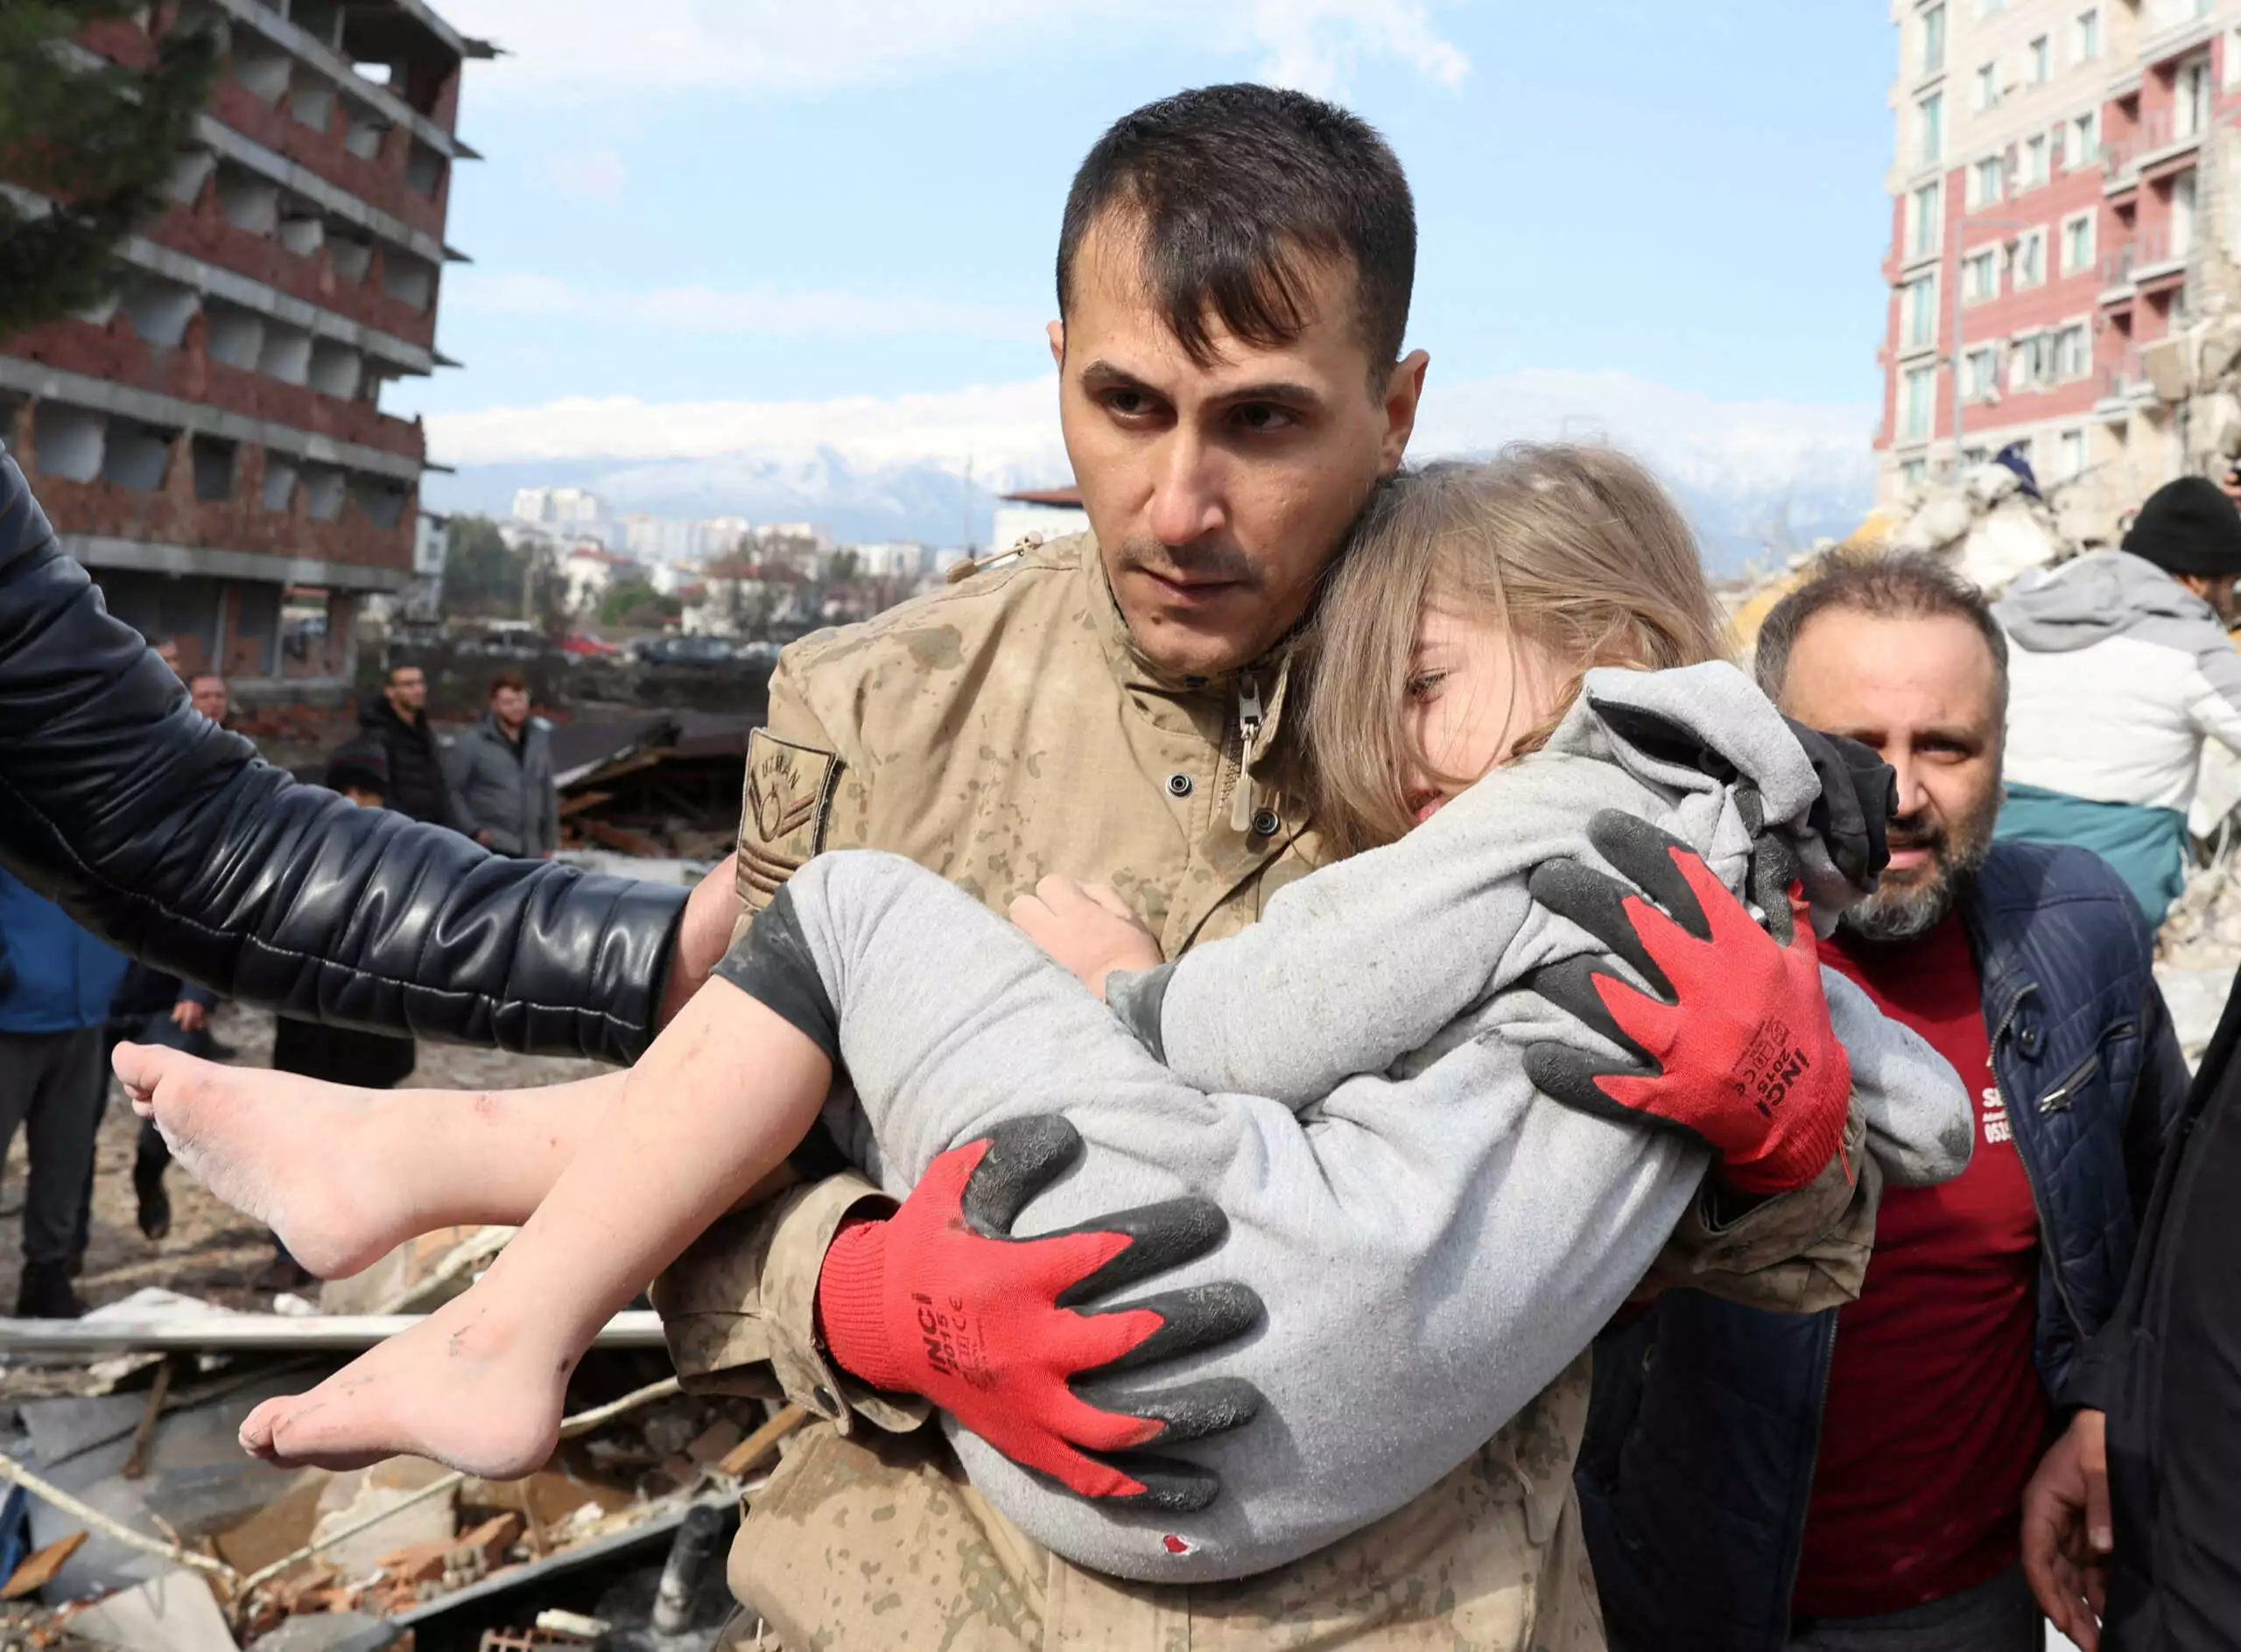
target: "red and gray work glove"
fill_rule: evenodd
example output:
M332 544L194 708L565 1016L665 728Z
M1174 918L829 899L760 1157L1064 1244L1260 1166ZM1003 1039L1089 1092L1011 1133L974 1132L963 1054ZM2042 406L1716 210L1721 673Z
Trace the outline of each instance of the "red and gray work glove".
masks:
M1820 978L1816 937L1794 884L1767 915L1771 936L1690 849L1661 830L1618 811L1600 812L1587 831L1594 848L1637 888L1576 861L1547 862L1531 875L1529 889L1538 904L1584 927L1650 984L1647 995L1586 956L1537 971L1528 986L1617 1044L1632 1060L1613 1060L1549 1041L1527 1048L1526 1072L1542 1093L1581 1110L1679 1130L1711 1148L1729 1184L1749 1195L1776 1195L1809 1184L1841 1150L1851 1086L1848 1058L1834 1034Z
M1144 1447L1199 1438L1249 1422L1261 1403L1258 1391L1239 1378L1205 1378L1149 1394L1083 1395L1075 1386L1215 1346L1250 1332L1263 1318L1260 1299L1243 1285L1210 1284L1091 1309L1087 1303L1214 1249L1227 1233L1223 1213L1205 1199L1181 1198L1049 1234L1015 1240L1009 1230L1025 1206L1083 1153L1081 1136L1064 1118L1043 1115L1008 1122L936 1158L893 1218L843 1227L829 1249L818 1279L818 1315L826 1347L840 1367L875 1388L921 1395L1010 1459L1085 1498L1184 1513L1205 1507L1219 1490L1214 1473L1183 1460L1134 1455Z

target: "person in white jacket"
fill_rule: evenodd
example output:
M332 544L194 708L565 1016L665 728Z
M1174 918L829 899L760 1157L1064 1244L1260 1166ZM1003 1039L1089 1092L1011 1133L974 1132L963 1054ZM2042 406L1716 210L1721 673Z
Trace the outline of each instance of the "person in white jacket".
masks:
M2133 890L2152 924L2160 924L2184 883L2187 819L2206 737L2241 752L2241 661L2227 629L2235 618L2235 579L2241 574L2241 510L2210 480L2188 476L2164 485L2146 502L2119 550L2091 553L2055 567L2026 573L1993 607L2010 643L2006 799L1998 823L1999 837L2080 846L2104 857Z

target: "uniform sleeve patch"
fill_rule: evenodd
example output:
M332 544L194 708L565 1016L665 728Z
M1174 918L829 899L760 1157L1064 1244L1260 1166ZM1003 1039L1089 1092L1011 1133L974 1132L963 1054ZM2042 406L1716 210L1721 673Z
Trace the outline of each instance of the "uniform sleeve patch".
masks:
M822 848L834 789L841 766L834 753L782 740L760 728L750 732L739 840L738 875L742 896L757 906L768 901L781 885Z

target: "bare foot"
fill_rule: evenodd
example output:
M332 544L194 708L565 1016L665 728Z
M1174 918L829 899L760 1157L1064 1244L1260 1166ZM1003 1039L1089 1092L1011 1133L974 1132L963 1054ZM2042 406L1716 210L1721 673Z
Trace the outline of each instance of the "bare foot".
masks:
M376 1100L343 1086L284 1072L218 1065L168 1048L125 1043L116 1048L114 1067L137 1114L152 1118L173 1153L213 1194L269 1226L305 1267L320 1278L355 1274L418 1230L411 1202L367 1149Z
M250 1413L239 1431L243 1449L276 1466L350 1469L402 1454L428 1459L491 1480L520 1478L544 1466L556 1446L571 1359L545 1335L506 1327L480 1283L421 1324L378 1345L307 1394L269 1399Z

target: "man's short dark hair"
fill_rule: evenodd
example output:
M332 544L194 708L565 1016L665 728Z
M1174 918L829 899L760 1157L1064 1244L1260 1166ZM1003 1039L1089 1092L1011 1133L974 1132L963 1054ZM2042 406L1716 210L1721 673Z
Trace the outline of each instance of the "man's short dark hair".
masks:
M1411 297L1416 241L1412 197L1401 165L1380 134L1357 116L1304 94L1248 83L1192 89L1148 105L1118 120L1092 147L1075 176L1066 203L1057 262L1059 314L1066 315L1074 259L1091 228L1116 211L1133 220L1142 239L1145 273L1169 327L1192 361L1203 367L1213 360L1209 314L1245 341L1268 348L1296 341L1306 326L1303 260L1349 259L1358 283L1357 323L1380 390L1402 349Z
M215 671L206 670L191 672L185 680L191 692L195 685L204 680L217 681L222 689L226 685L222 674Z
M488 696L494 699L501 691L513 690L525 694L529 692L527 683L518 671L506 671L495 675L489 683Z
M390 664L386 669L383 679L385 685L394 685L400 673L410 671L425 672L422 666L411 660Z
M1804 582L1783 597L1765 617L1755 644L1754 669L1759 685L1770 699L1781 699L1795 639L1811 619L1826 611L1850 611L1885 619L1959 618L1974 627L1985 641L1993 660L2000 708L2004 714L2008 691L2008 650L2006 637L1982 590L1931 554L1914 552L1889 555L1839 552L1826 554L1810 566Z

